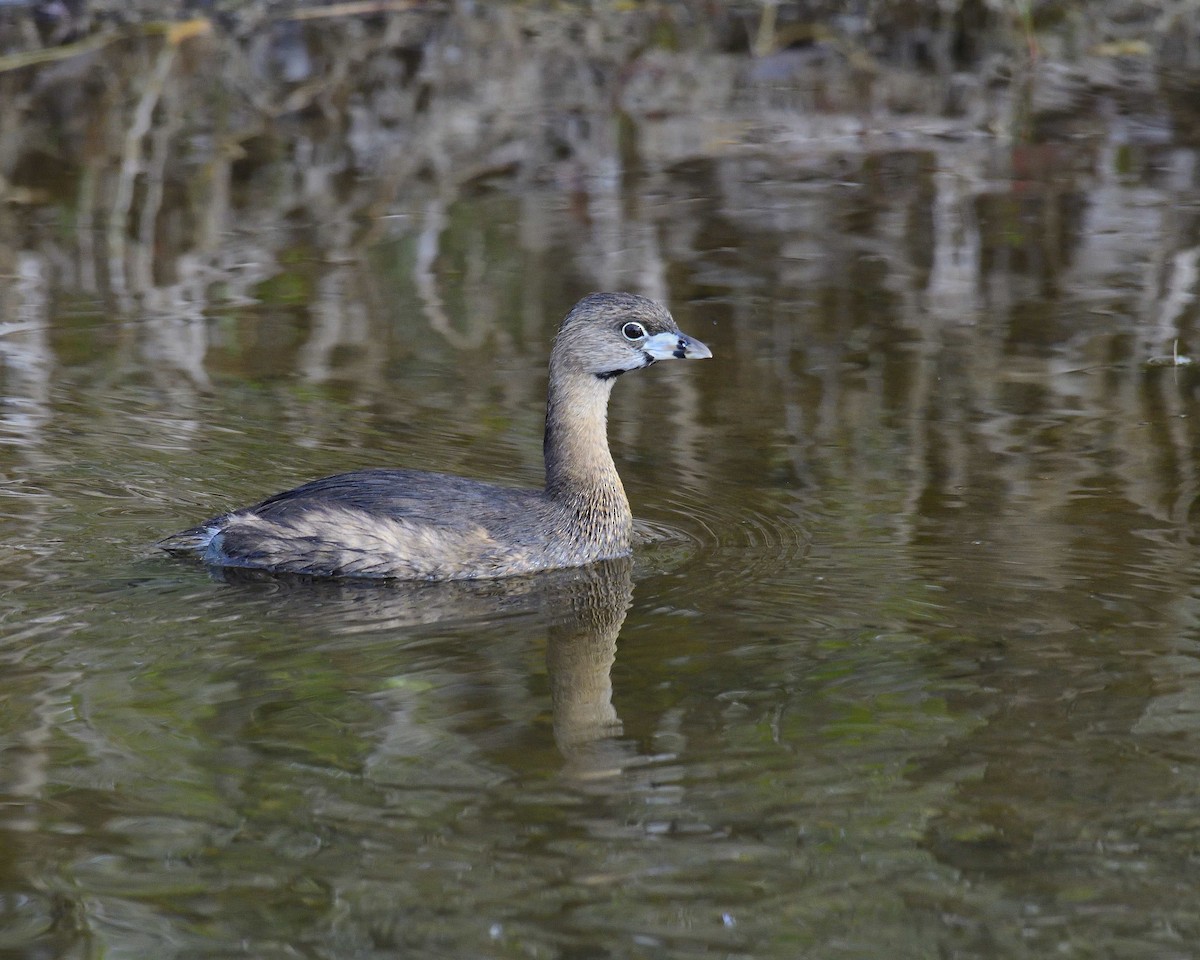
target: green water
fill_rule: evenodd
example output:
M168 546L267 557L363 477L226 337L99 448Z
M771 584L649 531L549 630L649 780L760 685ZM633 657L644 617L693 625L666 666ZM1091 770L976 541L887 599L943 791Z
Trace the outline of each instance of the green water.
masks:
M122 255L104 224L120 165L91 140L56 188L4 208L0 273L0 958L735 957L1193 957L1200 934L1194 899L1200 832L1200 603L1195 305L1199 196L1195 144L1169 125L1142 140L1119 123L1128 106L1117 92L1089 136L837 139L785 137L776 100L743 102L705 146L671 138L670 118L597 116L572 153L448 188L347 160L349 134L294 117L249 137L223 174L187 121L158 116L144 149L163 174L137 181ZM683 328L711 345L715 360L622 378L614 393L609 435L644 541L632 561L504 583L465 585L340 584L228 577L158 554L152 541L214 513L319 475L372 465L437 469L516 484L538 484L547 350L559 319L580 294L619 287L666 298ZM181 78L162 95L190 104L198 78Z

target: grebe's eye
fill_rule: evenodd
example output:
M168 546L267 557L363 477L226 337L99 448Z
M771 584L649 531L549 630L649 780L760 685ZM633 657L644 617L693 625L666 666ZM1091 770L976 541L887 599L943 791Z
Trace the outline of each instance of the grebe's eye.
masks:
M621 331L623 336L631 342L641 340L646 336L645 331L641 324L634 322L628 322L623 326Z

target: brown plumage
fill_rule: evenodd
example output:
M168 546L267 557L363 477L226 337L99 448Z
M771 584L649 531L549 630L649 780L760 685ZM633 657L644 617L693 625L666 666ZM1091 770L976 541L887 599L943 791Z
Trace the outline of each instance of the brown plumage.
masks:
M490 578L579 565L629 554L632 544L632 513L608 447L606 428L608 399L617 376L664 359L706 358L712 355L705 345L681 333L665 307L633 294L603 293L582 298L563 321L551 351L544 451L546 474L544 490L509 488L455 476L406 470L363 470L320 479L215 518L162 540L158 545L171 553L196 553L208 564L320 576L445 580Z

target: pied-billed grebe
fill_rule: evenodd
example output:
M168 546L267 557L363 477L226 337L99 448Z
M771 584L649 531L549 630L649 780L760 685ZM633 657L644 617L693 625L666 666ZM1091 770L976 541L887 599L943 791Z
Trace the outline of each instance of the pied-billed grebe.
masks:
M195 553L211 565L320 576L442 580L493 578L580 565L629 554L634 530L629 504L609 450L606 430L608 401L616 376L667 359L711 358L707 346L681 332L666 308L654 301L627 293L598 293L583 298L564 319L551 350L544 444L545 485L543 490L509 488L456 476L407 470L376 469L351 472L320 479L212 519L160 541L159 546L172 553Z

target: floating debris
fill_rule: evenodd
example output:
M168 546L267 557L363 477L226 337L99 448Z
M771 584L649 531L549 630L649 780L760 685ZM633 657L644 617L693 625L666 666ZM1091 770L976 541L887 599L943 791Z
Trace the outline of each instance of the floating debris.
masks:
M1150 357L1146 362L1146 366L1189 366L1195 363L1195 358L1187 354L1180 354L1178 350L1178 340L1173 343L1173 351L1171 355L1163 355Z

